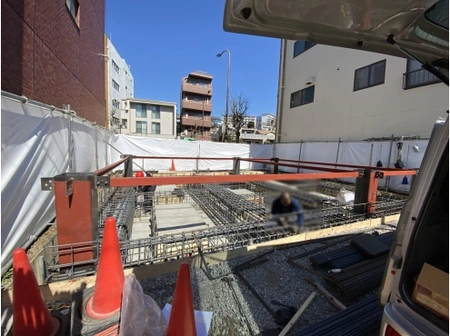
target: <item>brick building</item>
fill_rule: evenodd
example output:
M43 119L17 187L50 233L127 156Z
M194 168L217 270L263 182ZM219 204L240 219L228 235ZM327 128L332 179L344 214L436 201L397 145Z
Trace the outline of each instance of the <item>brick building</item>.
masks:
M104 32L105 26L105 1L73 0L49 0L45 1L27 0L2 0L2 53L1 78L2 90L16 94L61 108L63 104L70 104L72 109L80 116L105 127L106 116L105 81L105 60L103 55L105 48Z

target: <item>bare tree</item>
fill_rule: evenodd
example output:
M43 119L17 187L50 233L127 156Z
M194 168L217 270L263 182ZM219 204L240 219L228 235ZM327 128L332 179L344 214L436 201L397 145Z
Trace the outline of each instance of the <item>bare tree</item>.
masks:
M245 95L242 91L240 94L233 94L231 98L231 110L230 121L235 131L236 137L236 143L239 143L240 133L241 128L245 125L244 120L247 115L250 108L250 98Z

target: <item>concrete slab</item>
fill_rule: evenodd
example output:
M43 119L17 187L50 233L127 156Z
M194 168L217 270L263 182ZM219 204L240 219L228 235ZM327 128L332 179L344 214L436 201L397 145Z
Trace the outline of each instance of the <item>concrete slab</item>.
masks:
M167 193L169 192L173 192L176 187L177 189L177 186L175 185L160 185L162 186L157 186L155 190L156 193L161 192Z
M157 231L158 235L183 232L201 229L205 229L214 225L210 219L200 210L190 203L181 203L177 204L166 204L156 205L155 212L158 229Z

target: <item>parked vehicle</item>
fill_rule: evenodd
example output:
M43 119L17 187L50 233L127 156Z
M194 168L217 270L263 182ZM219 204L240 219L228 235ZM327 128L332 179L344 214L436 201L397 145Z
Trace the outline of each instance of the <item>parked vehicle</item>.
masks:
M448 0L389 1L385 2L378 1L352 0L344 2L331 0L320 1L300 0L226 0L224 26L226 31L296 40L304 40L314 43L375 52L414 59L448 86L449 32ZM397 226L396 240L391 250L380 295L380 303L385 308L379 335L449 335L448 320L449 224L449 184L448 149L449 129L447 115L446 119L437 121L418 174L411 188L409 198L404 207ZM377 14L376 19L366 20L375 10Z

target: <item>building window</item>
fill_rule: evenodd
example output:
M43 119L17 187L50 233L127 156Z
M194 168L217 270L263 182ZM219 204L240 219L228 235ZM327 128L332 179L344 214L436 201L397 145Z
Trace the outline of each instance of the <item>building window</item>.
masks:
M355 70L354 85L354 91L356 91L385 83L385 76L386 60L384 60L379 62L369 65L359 69Z
M112 99L112 103L113 107L117 108L115 109L120 109L120 102L115 99Z
M147 122L141 121L136 121L136 133L143 134L147 134Z
M156 123L152 122L151 126L152 128L151 133L154 134L160 134L160 123Z
M79 8L80 8L78 0L66 0L66 6L71 14L72 17L77 25L79 26Z
M294 108L303 105L308 104L314 102L314 100L315 86L311 86L302 90L292 93L291 96L290 108Z
M121 122L122 128L128 128L127 124L128 120L126 119L122 119Z
M296 41L294 44L294 49L293 56L294 58L303 53L307 50L313 47L316 44L306 41L305 41L299 40L301 41Z
M112 60L112 66L114 70L118 73L120 72L120 68L119 67L115 62L116 61Z
M150 110L151 108L152 114L152 119L160 119L160 106L158 105L151 105Z
M414 60L407 60L407 68L406 72L403 76L403 89L409 89L427 85L438 83L441 81L438 78L428 71L422 68L421 64ZM447 74L448 76L448 71L440 68L436 68L439 70Z
M136 117L139 118L147 118L147 106L144 104L136 104Z
M112 82L114 90L115 88L118 92L120 88L120 86L113 78Z

